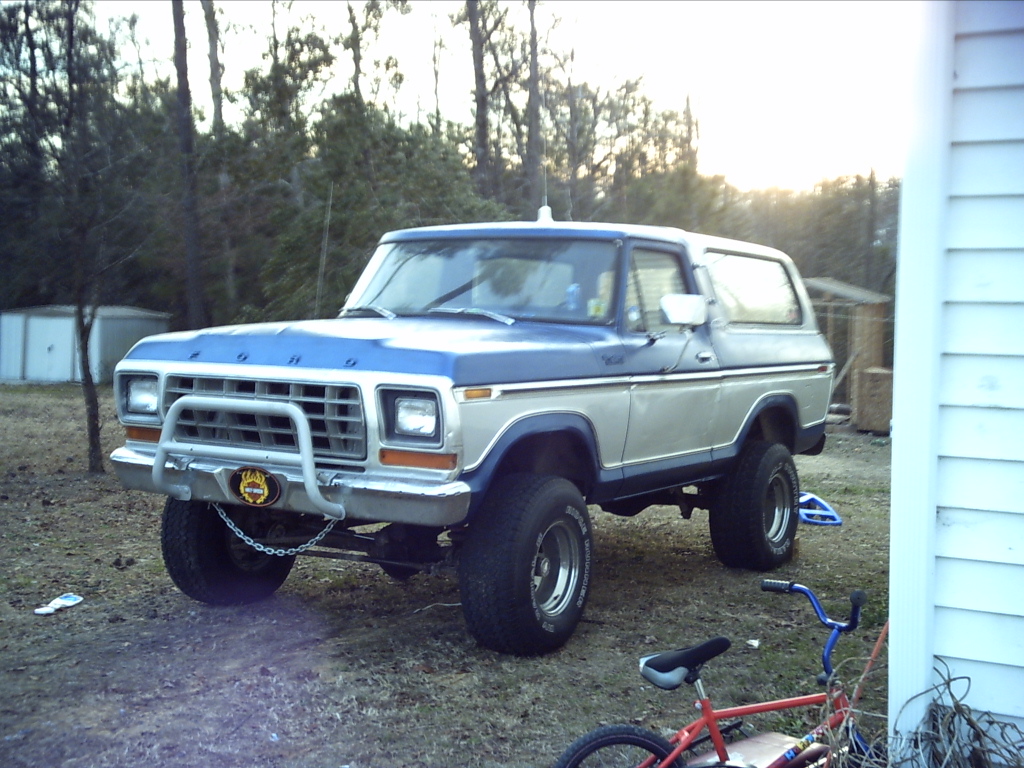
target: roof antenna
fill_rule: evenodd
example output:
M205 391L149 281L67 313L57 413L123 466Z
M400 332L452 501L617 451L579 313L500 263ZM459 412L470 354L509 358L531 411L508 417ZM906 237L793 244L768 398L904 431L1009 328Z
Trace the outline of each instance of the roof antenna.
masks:
M552 210L548 204L548 186L547 167L548 163L546 135L543 129L542 123L543 109L541 112L541 120L540 133L542 145L541 171L542 177L542 204L538 211L537 221L548 223L553 222ZM546 110L546 100L545 95L542 91L540 95L542 105Z

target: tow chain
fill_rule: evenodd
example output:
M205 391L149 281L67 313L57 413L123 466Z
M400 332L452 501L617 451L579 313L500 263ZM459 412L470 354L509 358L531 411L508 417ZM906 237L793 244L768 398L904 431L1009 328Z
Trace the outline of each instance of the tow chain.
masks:
M286 549L269 547L256 541L241 530L228 516L220 504L211 503L215 510L231 531L246 544L264 554L279 556L294 556L316 545L331 531L339 519L330 519L324 529L316 535L308 542L297 547Z

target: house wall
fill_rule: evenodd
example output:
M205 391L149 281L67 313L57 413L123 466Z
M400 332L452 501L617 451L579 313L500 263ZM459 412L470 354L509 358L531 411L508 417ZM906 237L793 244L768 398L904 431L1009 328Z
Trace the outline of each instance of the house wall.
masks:
M929 3L929 42L921 59L917 112L920 119L904 176L896 317L890 595L890 727L905 734L919 724L932 697L913 698L941 680L935 666L971 680L964 704L1024 728L1024 549L1024 301L1024 1ZM968 689L960 684L953 689L959 698Z

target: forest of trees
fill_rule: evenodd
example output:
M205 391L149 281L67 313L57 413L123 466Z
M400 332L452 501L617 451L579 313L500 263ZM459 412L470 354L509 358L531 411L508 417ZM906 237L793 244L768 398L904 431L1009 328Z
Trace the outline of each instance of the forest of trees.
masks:
M892 292L899 182L866 175L822 181L813 191L743 190L700 172L698 115L658 110L635 80L610 88L572 80L571 52L550 50L535 22L536 1L468 0L451 20L453 35L467 35L474 77L472 126L449 121L436 109L422 122L401 121L382 93L396 93L402 82L400 52L379 52L380 31L395 15L409 12L409 0L348 1L342 31L329 33L313 19L296 20L287 3L275 2L274 23L265 32L262 66L246 71L242 88L232 93L222 86L223 60L235 41L213 0L188 5L188 13L204 13L207 40L185 40L182 0L166 2L167 20L176 30L164 53L174 64L175 79L155 75L137 35L137 19L98 20L89 0L21 0L0 5L0 150L0 310L55 303L76 305L80 338L88 338L91 306L124 304L171 312L178 329L231 321L334 316L381 233L393 228L464 221L533 218L545 199L558 219L664 224L773 245L791 254L805 276L828 276L880 292ZM207 130L197 131L192 95L208 87L214 109ZM208 50L209 69L188 72L185 45ZM230 123L223 116L229 103L242 118ZM444 76L435 55L434 84Z

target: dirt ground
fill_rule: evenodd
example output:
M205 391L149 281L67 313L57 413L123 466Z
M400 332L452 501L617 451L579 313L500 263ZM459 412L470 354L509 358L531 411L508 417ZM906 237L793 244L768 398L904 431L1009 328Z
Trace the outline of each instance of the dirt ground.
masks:
M702 510L686 522L673 508L653 508L629 520L593 510L597 553L594 582L584 621L567 647L543 658L511 658L478 648L464 628L455 576L420 576L398 583L369 565L301 557L285 586L271 599L253 606L216 608L192 601L176 590L164 571L158 544L162 498L121 489L114 474L87 475L82 397L76 387L0 387L0 766L120 766L366 768L388 765L513 767L550 765L570 741L599 724L628 721L658 730L680 726L691 713L689 688L669 693L652 688L636 672L636 657L691 644L721 633L733 638L733 649L706 667L704 684L720 706L815 691L823 632L803 599L760 592L759 574L723 568L714 557ZM886 438L833 434L823 456L797 458L803 488L829 501L845 521L841 527L800 525L797 559L772 575L812 585L836 614L846 611L849 591L864 587L871 597L862 630L840 642L838 656L865 657L886 617L890 449ZM32 610L66 591L82 595L83 602L51 616L36 616ZM104 393L104 444L109 454L121 438L109 391ZM868 714L884 712L884 670L865 704ZM805 724L793 714L754 726L796 732Z

